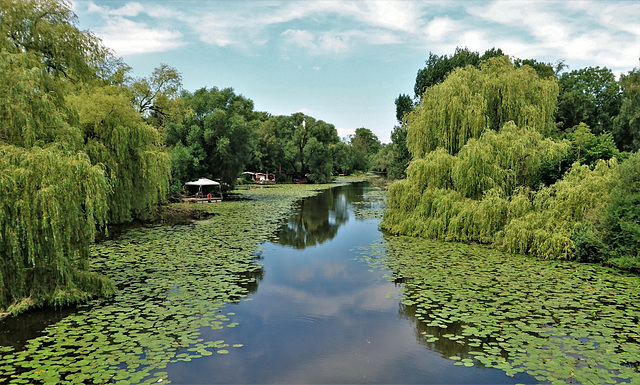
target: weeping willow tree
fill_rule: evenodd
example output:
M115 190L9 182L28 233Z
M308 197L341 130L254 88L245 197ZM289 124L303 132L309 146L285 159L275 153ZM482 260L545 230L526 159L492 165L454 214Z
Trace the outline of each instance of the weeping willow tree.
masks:
M503 228L495 234L495 244L508 252L533 254L548 259L575 259L575 244L572 237L585 221L592 221L603 217L609 203L611 190L615 183L620 178L616 157L608 161L600 160L593 169L587 166L576 163L563 179L550 186L530 194L529 203L510 213ZM516 200L518 196L510 198Z
M390 186L388 208L381 226L392 233L456 241L473 241L487 243L512 252L533 254L546 258L573 258L575 246L571 237L584 221L603 215L612 181L617 174L617 160L599 162L594 169L576 163L565 177L550 186L541 185L550 166L560 168L572 148L567 141L557 142L545 136L551 132L558 88L554 79L542 79L529 67L515 69L506 57L488 60L479 70L471 67L456 70L442 83L426 90L420 105L409 114L407 144L414 158L407 169L407 179Z
M510 196L517 189L521 187L537 188L536 184L540 179L541 168L548 164L560 166L561 162L566 158L571 145L567 142L555 142L532 128L519 128L512 122L507 122L499 132L491 130L487 131L478 139L472 138L465 144L457 155L458 161L452 171L453 187L467 197L479 200L486 191L495 188Z
M598 162L594 169L576 162L563 179L550 186L535 186L537 175L544 167L544 161L554 160L558 164L565 158L570 148L567 142L554 142L532 129L521 129L508 122L500 132L487 131L478 139L471 139L454 157L441 148L413 161L407 169L408 178L391 186L387 210L382 226L392 233L455 241L470 241L488 243L510 252L533 254L545 258L573 259L575 245L571 238L582 223L602 216L606 209L610 190L618 176L616 159Z
M0 308L18 312L29 306L46 304L61 305L86 299L95 295L106 295L114 291L107 278L88 271L88 248L96 233L96 226L104 226L107 212L107 195L109 188L101 166L92 166L87 156L81 152L74 155L52 148L24 148L5 144L0 147L0 231Z
M557 100L558 90L557 81L553 78L541 79L532 67L524 66L516 69L506 56L491 59L483 63L480 69L470 66L454 70L444 82L426 89L419 105L408 114L406 119L409 129L407 136L407 146L414 158L420 158L439 147L446 149L449 153L454 154L471 138L477 138L488 129L498 131L506 122L513 121L518 127L529 127L544 133L552 132L554 125L554 112Z
M111 186L109 197L109 222L114 223L130 222L133 218L145 218L154 212L160 202L164 200L168 191L170 164L169 157L162 147L162 138L158 130L145 123L139 113L131 107L128 94L121 87L107 86L95 86L86 88L67 98L69 104L78 114L78 125L86 142L84 149L93 164L103 164Z
M109 82L100 77L111 72L109 53L91 33L78 30L75 17L68 2L51 0L12 1L0 0L0 311L18 312L30 306L66 304L112 293L113 289L108 279L88 270L88 249L97 232L105 228L108 221L119 222L144 213L162 198L167 185L167 160L156 131L143 123L127 99L120 97L124 90L100 86Z

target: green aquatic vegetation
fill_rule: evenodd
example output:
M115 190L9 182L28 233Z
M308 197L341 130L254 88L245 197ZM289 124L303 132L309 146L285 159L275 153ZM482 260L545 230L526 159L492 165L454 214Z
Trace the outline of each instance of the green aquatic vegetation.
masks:
M364 220L374 219L377 220L382 220L384 214L387 192L380 188L366 188L364 191L363 196L361 201L356 201L352 202L356 218Z
M212 215L208 220L181 226L154 226L131 228L116 237L94 245L89 253L92 271L108 276L117 289L115 296L107 301L96 301L82 308L78 312L47 328L42 336L29 341L23 350L17 351L9 347L0 347L0 383L151 383L170 381L168 374L162 371L170 362L188 361L204 356L232 354L233 350L242 347L241 343L228 344L224 341L205 341L201 333L205 329L215 330L225 327L240 327L233 313L224 311L225 304L251 299L246 296L256 290L262 271L255 257L259 244L275 233L298 199L316 194L320 190L334 185L286 185L242 192L247 200L214 204L200 204L195 207Z
M364 252L362 259L389 268L393 273L392 279L404 285L404 312L414 318L422 341L447 357L460 356L455 364L470 366L475 364L502 369L509 375L525 372L544 382L612 383L640 381L640 277L599 266L567 262L561 263L506 254L483 246L441 242L405 237L387 237Z

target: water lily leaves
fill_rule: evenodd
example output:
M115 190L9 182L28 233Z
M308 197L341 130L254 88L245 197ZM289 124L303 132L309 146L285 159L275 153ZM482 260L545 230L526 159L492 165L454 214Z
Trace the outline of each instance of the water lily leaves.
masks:
M217 330L226 327L239 327L240 323L232 319L234 312L221 313L225 305L252 298L246 297L256 289L262 273L255 257L260 243L276 232L297 201L332 185L284 185L269 189L253 190L244 193L251 199L210 205L198 205L197 209L216 214L204 223L180 226L162 226L134 227L124 231L116 238L94 245L91 251L93 269L109 277L118 289L116 296L108 301L96 301L47 329L44 336L29 341L23 350L15 352L11 347L0 347L0 383L7 380L11 383L156 383L168 380L168 374L160 371L170 362L186 362L215 353L223 355L229 352L225 341L203 341L201 329Z
M406 237L385 237L386 266L393 272L391 280L402 282L404 289L404 305L414 308L415 316L432 337L426 339L436 349L455 346L442 341L457 342L462 355L466 352L473 358L448 354L457 366L472 366L477 363L501 369L511 376L523 371L543 382L613 383L640 380L640 339L637 332L640 319L640 277L603 267L572 263L560 263L504 254L481 246L438 242ZM377 244L371 253L380 256L380 248Z

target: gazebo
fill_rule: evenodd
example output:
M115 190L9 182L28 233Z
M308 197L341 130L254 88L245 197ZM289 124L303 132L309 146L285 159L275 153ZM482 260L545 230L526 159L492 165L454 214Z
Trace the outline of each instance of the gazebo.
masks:
M200 199L207 200L211 201L212 199L217 200L222 200L222 195L221 186L219 182L215 181L205 178L201 178L196 181L189 182L185 183L185 186L198 186L198 191L196 194L196 199ZM219 186L220 196L215 198L213 198L209 193L206 198L203 196L203 192L202 190L203 186Z

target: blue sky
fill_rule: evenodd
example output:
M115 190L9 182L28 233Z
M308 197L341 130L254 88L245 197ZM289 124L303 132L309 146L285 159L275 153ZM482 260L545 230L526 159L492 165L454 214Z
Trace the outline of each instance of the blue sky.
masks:
M495 46L511 56L553 62L564 60L571 70L591 66L608 67L618 75L639 66L640 48L640 1L417 1L403 0L381 1L300 0L296 1L247 1L164 0L150 1L74 0L73 8L79 18L79 28L91 30L133 69L133 76L148 76L161 62L174 67L182 74L184 88L192 92L203 87L233 88L236 92L254 101L255 109L277 115L288 115L300 111L335 125L341 138L354 133L356 128L365 127L373 131L382 142L390 142L390 132L396 123L394 99L401 93L413 95L415 76L430 52L440 55L453 53L457 45L481 52Z

